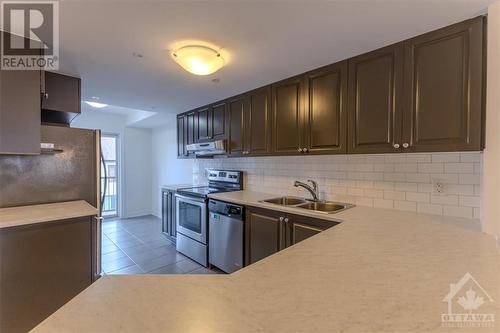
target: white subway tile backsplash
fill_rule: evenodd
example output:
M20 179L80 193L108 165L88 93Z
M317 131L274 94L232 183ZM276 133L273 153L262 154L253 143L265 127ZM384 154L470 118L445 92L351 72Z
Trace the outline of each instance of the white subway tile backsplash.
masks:
M257 191L289 195L310 196L306 191L293 187L293 180L313 179L319 182L321 198L338 201L353 203L360 206L394 209L440 215L480 218L482 158L482 153L476 152L450 153L381 154L353 155L308 156L237 158L217 158L209 160L197 160L193 167L193 180L200 182L206 179L205 168L219 168L241 170L245 172L244 185L246 189ZM434 193L433 181L445 183L444 194Z
M436 174L443 173L444 169L444 167L443 163L418 163L418 172L421 173L432 173Z
M406 193L402 191L399 191L387 190L385 191L384 192L384 199L397 200L405 200L405 195Z
M443 213L443 209L442 205L438 205L425 203L417 203L417 212L422 213L438 215L442 215Z
M393 200L379 199L374 199L373 202L373 206L376 208L394 208L394 202Z
M478 196L460 196L460 206L470 207L479 208L480 206L480 197Z
M431 195L431 203L435 204L450 205L458 205L459 203L459 197L456 195Z
M472 163L446 163L445 166L445 173L473 173L474 171L474 164Z
M432 156L432 162L435 163L444 163L442 162L448 163L459 162L460 160L460 154L456 153L433 153Z
M479 185L480 183L480 178L479 174L462 174L460 175L459 176L459 183L462 184L466 184Z
M443 214L447 216L461 217L466 218L473 218L473 208L468 207L452 206L443 206Z
M406 200L409 201L417 202L428 203L430 202L430 194L428 193L421 193L411 192L407 192L406 195Z
M394 201L394 209L406 211L416 212L417 208L417 204L415 202L403 201Z

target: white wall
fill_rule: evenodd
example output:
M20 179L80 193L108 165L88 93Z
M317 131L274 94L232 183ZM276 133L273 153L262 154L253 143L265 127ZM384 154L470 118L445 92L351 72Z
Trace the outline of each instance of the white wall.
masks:
M486 142L484 154L484 170L483 211L483 230L488 233L495 235L500 239L500 207L499 203L500 197L500 96L499 92L500 88L500 0L489 7L488 12L488 34L487 93L486 120Z
M151 130L138 128L127 127L126 122L126 117L124 116L97 111L83 110L82 114L74 120L71 126L79 128L101 129L103 133L118 134L119 138L119 153L121 160L121 167L119 171L120 185L120 192L119 209L121 217L131 217L151 214L151 187L152 135Z
M153 158L152 165L152 185L153 207L153 214L157 216L161 216L161 186L172 184L191 184L193 180L193 160L181 159L177 159L177 140L176 115L171 115L168 120L167 125L153 130L152 135L152 154Z

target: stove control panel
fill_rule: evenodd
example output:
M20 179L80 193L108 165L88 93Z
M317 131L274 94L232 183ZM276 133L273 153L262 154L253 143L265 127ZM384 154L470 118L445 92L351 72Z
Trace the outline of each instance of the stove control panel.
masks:
M240 171L223 170L207 169L208 179L211 182L216 181L214 182L218 182L233 183L238 184L242 182L242 172Z

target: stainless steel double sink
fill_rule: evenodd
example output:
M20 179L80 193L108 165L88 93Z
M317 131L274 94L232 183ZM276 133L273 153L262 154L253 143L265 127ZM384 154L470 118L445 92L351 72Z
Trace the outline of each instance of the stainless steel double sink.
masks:
M302 198L295 197L291 196L284 196L282 197L274 198L260 201L260 202L273 204L277 205L302 209L329 214L337 213L344 210L354 207L354 205L345 203L334 202L330 201L314 201Z

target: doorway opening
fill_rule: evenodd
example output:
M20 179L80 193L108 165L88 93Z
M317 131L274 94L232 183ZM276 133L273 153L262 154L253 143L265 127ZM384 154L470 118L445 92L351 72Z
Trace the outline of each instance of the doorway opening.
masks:
M118 135L114 134L103 134L101 137L101 147L105 164L101 164L101 192L102 190L101 197L104 193L104 198L102 215L106 218L115 217L119 217L119 172Z

